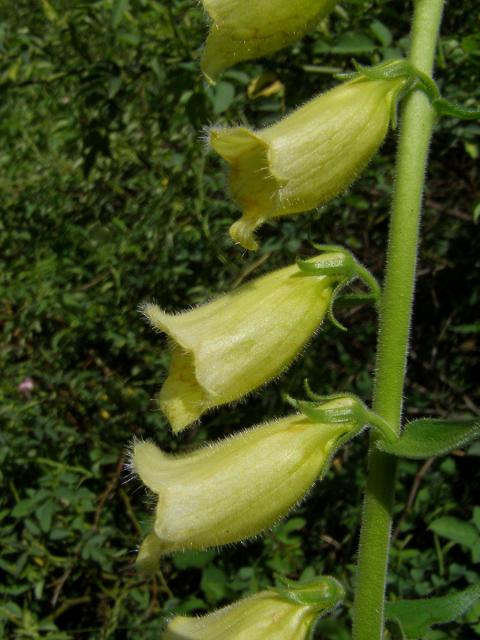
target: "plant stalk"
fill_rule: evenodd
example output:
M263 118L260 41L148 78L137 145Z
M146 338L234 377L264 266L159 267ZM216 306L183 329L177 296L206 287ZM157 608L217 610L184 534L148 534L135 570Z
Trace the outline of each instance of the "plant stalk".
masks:
M405 100L401 122L386 264L385 281L380 308L379 331L373 410L390 423L399 434L401 427L402 405L414 291L422 202L429 146L434 120L434 114L427 98L421 91L416 91ZM384 601L389 552L396 472L396 459L376 449L377 436L372 433L368 463L368 477L363 512L357 567L355 600L353 614L353 640L382 640L384 635ZM430 77L432 72L444 0L415 0L411 34L410 62Z

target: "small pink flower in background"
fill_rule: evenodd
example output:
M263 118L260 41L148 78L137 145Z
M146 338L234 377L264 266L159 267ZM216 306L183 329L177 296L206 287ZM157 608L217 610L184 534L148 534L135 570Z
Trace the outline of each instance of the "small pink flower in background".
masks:
M26 396L29 396L31 392L34 388L35 384L32 378L26 376L18 386L17 388L20 393Z

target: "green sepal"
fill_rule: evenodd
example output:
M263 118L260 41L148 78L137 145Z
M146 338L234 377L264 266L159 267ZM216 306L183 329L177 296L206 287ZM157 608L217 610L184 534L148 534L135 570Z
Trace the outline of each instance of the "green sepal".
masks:
M274 589L281 598L287 601L295 604L312 606L319 611L326 612L337 606L345 598L345 589L339 581L330 576L324 576L316 577L304 582L291 581L281 576L277 576L278 581L283 585Z
M336 277L341 280L347 277L352 277L356 261L353 255L348 250L341 246L336 245L314 244L315 249L333 254L328 260L323 260L320 262L314 262L297 258L296 263L303 273L314 276L325 275L331 277Z
M355 72L344 74L340 74L336 77L343 79L356 79L367 78L371 80L389 80L401 78L403 77L406 81L406 86L407 90L402 92L397 98L402 98L410 91L415 88L423 90L429 97L432 102L440 97L440 93L436 84L428 75L418 69L406 59L399 59L386 62L370 67L364 66L354 61Z
M480 109L464 107L442 98L437 85L432 78L404 59L390 61L371 67L361 65L355 61L352 61L355 68L354 72L336 74L337 79L348 80L367 78L373 80L386 80L404 77L406 81L405 85L396 96L392 103L392 128L396 129L398 103L411 92L417 89L423 91L427 96L436 112L440 116L449 116L464 120L475 120L480 119Z
M347 393L324 396L313 394L310 389L306 380L305 382L307 393L312 399L311 401L303 401L294 399L287 395L285 397L288 402L314 422L329 424L352 424L354 431L358 432L368 425L376 429L381 439L393 443L399 438L389 423L372 411L355 395ZM352 434L351 430L346 436L346 440L351 439ZM342 445L344 441L340 439L338 446Z
M439 98L433 101L433 106L439 115L445 115L454 117L463 120L475 120L480 119L480 109L468 108L449 101L443 98Z
M480 437L480 420L449 420L419 419L408 424L397 441L391 443L379 442L377 446L382 450L398 457L421 459L444 455L455 449L463 447Z
M347 293L338 296L336 300L336 306L347 307L355 306L361 304L373 302L377 303L376 297L371 293Z
M332 253L331 260L323 260L320 262L314 262L307 260L297 259L297 264L300 270L307 275L316 276L323 275L338 279L338 285L334 290L329 304L328 315L331 322L340 330L347 331L347 328L336 319L333 310L333 306L341 291L349 282L356 278L358 278L367 285L377 306L380 301L381 291L380 286L372 273L362 265L349 250L342 246L321 244L312 243L316 250Z
M391 126L394 131L397 127L398 119L398 104L415 88L420 78L427 83L425 89L428 91L434 88L434 95L431 99L439 97L439 93L434 82L427 76L418 70L406 59L391 60L372 67L363 66L354 60L352 62L356 71L344 73L336 74L336 79L347 80L360 80L364 79L375 80L392 80L403 78L405 82L396 92L391 103Z
M386 603L385 612L386 619L390 622L388 626L394 640L421 640L430 630L433 625L444 624L458 620L480 597L480 585L474 585L464 590L448 594L444 596L414 600L402 600Z
M355 70L354 72L343 72L335 75L334 78L341 80L349 80L360 79L363 77L374 80L387 80L396 79L402 77L408 77L412 75L412 66L407 59L400 58L396 60L387 61L371 67L362 65L355 60L351 60Z

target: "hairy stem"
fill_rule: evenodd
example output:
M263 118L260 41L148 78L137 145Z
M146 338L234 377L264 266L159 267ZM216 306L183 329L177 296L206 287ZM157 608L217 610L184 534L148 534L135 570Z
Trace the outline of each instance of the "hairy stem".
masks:
M411 319L425 172L434 116L427 97L418 90L406 99L402 117L396 171L396 180L393 198L384 289L381 302L376 375L373 410L384 418L399 432L401 425L402 403ZM363 514L357 570L353 623L353 640L379 640L383 639L385 585L388 562L396 469L395 459L375 448L376 435L372 434L368 464L369 468ZM410 62L425 73L431 76L444 0L416 0L412 24Z

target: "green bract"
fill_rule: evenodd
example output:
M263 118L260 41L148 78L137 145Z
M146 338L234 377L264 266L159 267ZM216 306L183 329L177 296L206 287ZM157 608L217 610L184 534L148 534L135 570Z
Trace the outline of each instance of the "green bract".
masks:
M315 98L276 124L256 132L243 127L229 128L212 128L210 132L210 145L231 165L229 182L232 196L243 208L242 218L231 226L230 233L233 239L248 249L257 249L253 231L268 219L309 210L325 203L345 190L365 167L383 142L388 129L395 99L407 81L403 78L388 80L375 80L361 77L337 87Z
M336 0L266 0L247 1L243 0L203 0L203 4L212 21L210 30L202 57L202 70L210 81L214 81L223 70L242 61L259 57L272 53L279 49L300 38L326 16L336 3Z
M134 444L131 461L133 469L144 483L158 497L153 530L141 546L137 562L140 568L147 570L153 569L161 555L177 550L209 548L240 541L254 536L273 525L291 509L305 494L318 477L322 475L336 447L358 431L359 425L354 422L321 423L302 414L295 414L276 421L265 423L190 453L178 456L165 454L151 442L138 442Z

